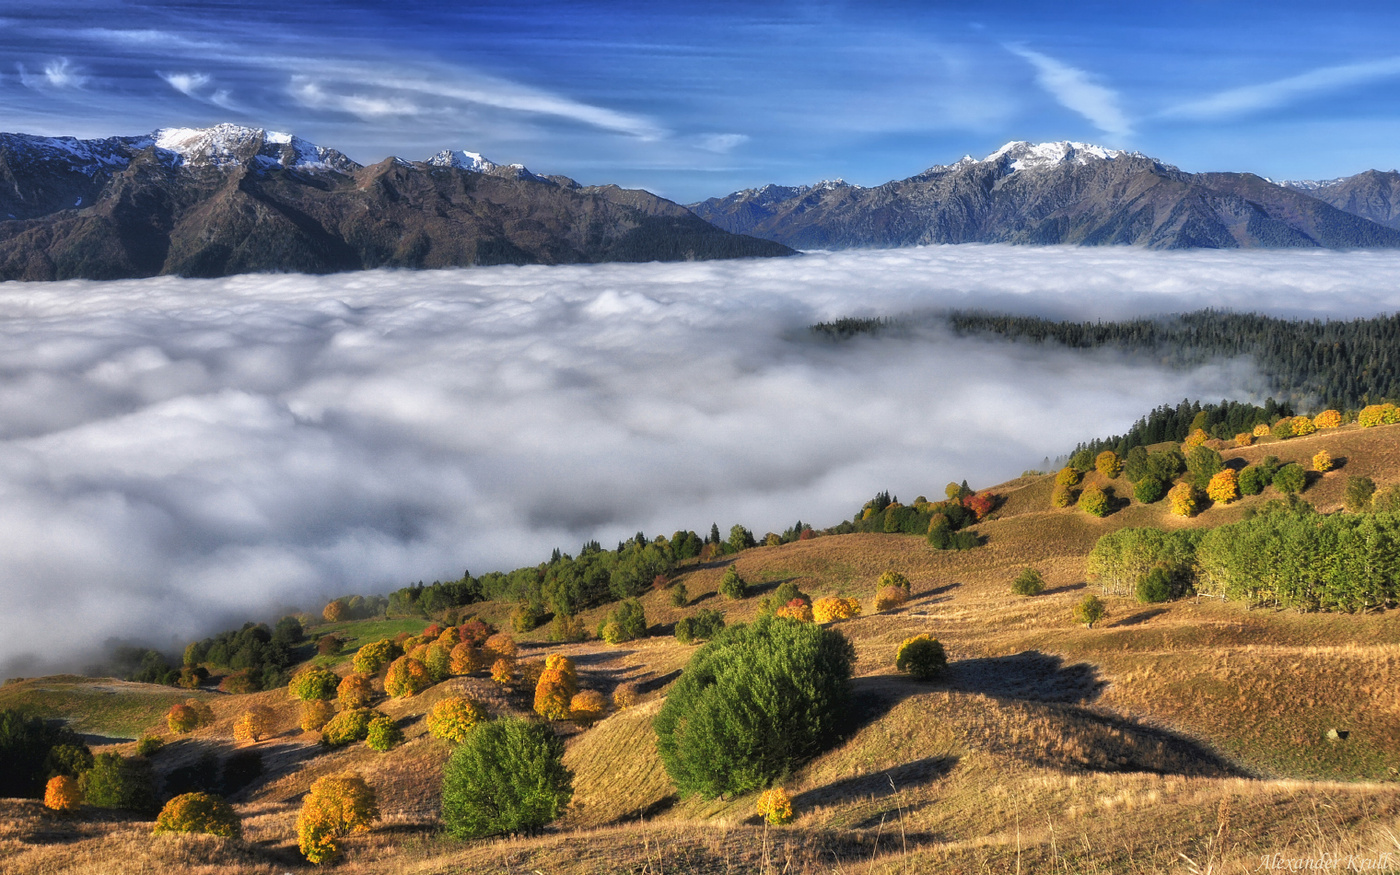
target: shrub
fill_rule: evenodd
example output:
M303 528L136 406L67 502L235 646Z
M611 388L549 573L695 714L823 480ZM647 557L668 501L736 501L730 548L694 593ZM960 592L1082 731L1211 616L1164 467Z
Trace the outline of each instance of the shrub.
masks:
M814 622L814 616L812 607L809 601L805 599L794 599L778 608L775 612L775 616L783 617L800 622Z
M1280 440L1286 440L1294 436L1293 419L1285 417L1277 421L1273 426L1271 430L1272 435Z
M472 729L488 717L486 710L477 702L466 697L454 696L442 699L436 703L428 714L426 722L429 733L435 737L454 743L461 743Z
M1313 424L1316 429L1330 429L1339 427L1342 423L1342 417L1340 412L1333 409L1329 409L1316 415L1313 420Z
M770 825L777 826L786 825L794 819L794 813L791 800L787 793L779 786L761 793L757 801L757 811Z
M855 656L851 643L836 630L766 616L751 624L731 627L696 653L668 695L654 723L660 756L675 785L683 795L695 793L711 798L726 793L742 793L761 788L836 741L850 713L848 684Z
M1305 416L1298 416L1292 419L1293 434L1296 436L1304 436L1315 433L1317 428L1309 417Z
M516 673L515 659L511 657L499 657L493 663L491 669L491 677L493 681L503 685L509 684L514 680Z
M1090 485L1082 492L1077 504L1078 508L1095 517L1103 517L1108 513L1109 507L1108 497L1104 490L1096 485Z
M478 618L473 618L459 625L459 632L462 641L471 643L477 647L482 647L496 631L492 625Z
M747 584L740 575L734 565L730 565L723 575L719 584L718 591L727 598L736 600L745 598L747 594Z
M182 734L190 732L198 726L198 714L194 709L185 704L176 704L171 707L166 716L168 729L175 734Z
M340 678L333 672L317 668L310 668L295 675L288 685L288 693L293 698L305 701L322 700L329 700L335 697Z
M319 638L316 643L316 649L318 654L324 656L332 656L340 654L344 646L345 640L339 636L334 634L326 634Z
M1122 473L1123 464L1116 453L1110 450L1106 450L1098 455L1095 461L1095 466L1098 472L1109 480L1115 479Z
M545 614L541 606L528 603L521 603L511 613L510 618L511 628L517 633L526 633L532 631L542 624Z
M1335 467L1333 459L1328 451L1324 449L1314 455L1312 459L1312 466L1314 471L1321 473L1325 473L1332 470Z
M233 694L245 694L257 692L261 689L260 681L256 680L247 669L230 672L225 676L219 685L218 689L223 692Z
M702 609L693 616L683 618L675 624L675 638L683 644L690 644L700 641L706 641L715 637L725 626L725 621L723 616L719 611L711 609Z
M513 638L505 633L496 633L486 638L483 648L496 657L507 657L513 659L518 655L518 648Z
M1202 428L1195 428L1182 443L1183 450L1188 451L1203 446L1210 437L1208 433Z
M535 687L534 708L536 713L548 720L567 720L570 715L569 703L576 690L576 682L572 675L557 669L546 668L542 673Z
M1057 486L1067 488L1075 486L1080 482L1082 474L1074 468L1068 466L1061 469L1057 473L1055 481Z
M343 709L352 709L361 708L367 705L372 701L374 694L373 686L370 676L356 673L348 675L340 682L337 688L337 701Z
M1344 505L1347 511L1355 513L1365 510L1371 505L1372 497L1376 491L1376 484L1371 478L1362 476L1348 477L1344 491Z
M1198 511L1198 502L1196 490L1190 483L1182 482L1172 488L1168 493L1171 511L1175 515L1186 517L1193 517Z
M467 641L463 641L452 648L449 655L449 670L454 675L465 675L473 673L482 668L482 654L473 644Z
M428 689L433 683L426 667L422 662L409 656L402 656L391 663L385 676L384 685L386 694L395 697L410 697Z
M940 676L946 668L946 655L943 647L939 641L926 634L922 634L907 639L901 643L896 655L896 670L906 673L919 680L929 680Z
M143 735L138 740L136 748L136 752L138 756L149 758L161 749L164 745L164 741L161 737L154 735Z
M353 659L353 668L356 673L373 676L378 674L383 668L403 654L402 649L393 641L388 638L366 644L360 647Z
M1013 582L1012 587L1013 594L1024 596L1035 596L1041 594L1045 588L1043 576L1038 569L1031 567L1025 567Z
M859 616L861 608L858 600L832 596L828 596L817 600L812 606L814 622L822 624L828 623L835 620L846 619Z
M378 752L387 752L404 741L404 734L392 717L382 716L370 720L367 727L365 742L369 748Z
M1259 495L1268 484L1269 478L1263 469L1256 465L1245 467L1240 473L1238 479L1238 489L1244 495Z
M1134 489L1134 496L1140 503L1151 504L1161 500L1167 493L1166 483L1160 478L1150 475L1145 475L1136 482Z
M314 864L332 863L340 857L339 839L351 831L367 831L371 823L380 817L374 791L359 774L347 772L317 779L311 786L296 820L299 849L306 859Z
M551 622L549 633L549 641L557 643L567 643L584 641L587 636L586 630L582 619L576 616L558 613ZM683 584L678 584L680 591L684 593Z
M671 590L669 598L670 604L674 607L684 607L689 601L689 595L684 582L678 582Z
M241 838L241 821L231 805L220 797L202 792L192 792L179 795L167 802L160 812L155 822L153 834L158 835L165 833L200 833L235 839Z
M358 708L340 712L322 728L322 744L328 747L340 747L367 739L370 721L386 715L374 709Z
M426 646L421 659L428 673L430 679L434 684L445 680L451 676L451 648L435 640Z
M508 718L482 724L454 751L444 768L441 799L442 821L449 834L462 840L501 834L533 831L558 818L572 797L572 775L562 764L563 745L547 724Z
M1234 443L1237 448L1243 448L1251 446L1254 441L1254 436L1249 432L1244 432L1234 436Z
M1073 490L1062 485L1057 485L1052 492L1051 499L1052 508L1066 508L1075 503L1076 497Z
M878 612L896 609L903 606L908 600L909 594L907 590L900 586L884 586L877 591L874 602L874 609Z
M1231 469L1224 469L1211 477L1207 487L1207 495L1211 501L1221 503L1228 503L1240 498L1238 473Z
M631 598L618 603L608 615L600 632L600 636L607 644L616 644L638 639L646 636L647 623L643 606L637 599Z
M634 682L624 682L616 687L613 694L613 706L620 710L633 707L641 701L641 695L638 685Z
M1306 485L1306 473L1302 467L1295 463L1290 463L1279 468L1272 478L1272 484L1274 488L1285 494L1295 494L1302 491Z
M1075 621L1085 624L1087 628L1091 628L1095 623L1104 618L1107 614L1106 608L1100 599L1092 594L1087 594L1076 606L1074 612Z
M1255 438L1260 438L1269 436L1271 433L1271 429L1268 424L1260 423L1254 427L1252 433Z
M115 753L102 753L95 756L93 767L79 778L80 791L87 804L101 808L121 809L139 812L155 811L157 807L153 774L149 762L139 758L127 758Z
M240 743L255 743L270 737L273 733L275 714L270 707L263 705L254 705L246 711L235 721L233 729L233 738Z
M462 641L461 633L459 628L454 625L443 630L437 638L437 643L441 644L450 650Z
M77 779L64 775L59 775L49 779L46 785L44 796L44 805L51 810L63 813L75 811L82 805L83 799L81 788Z
M606 716L607 702L603 694L595 690L584 690L577 693L571 698L569 707L572 719L581 724L589 726Z
M336 714L334 707L329 701L319 700L311 700L302 702L300 728L306 732L316 732L321 730Z
M892 570L888 570L882 574L877 582L877 590L883 589L887 587L898 587L904 590L906 595L911 594L912 590L912 585L906 576L898 572Z

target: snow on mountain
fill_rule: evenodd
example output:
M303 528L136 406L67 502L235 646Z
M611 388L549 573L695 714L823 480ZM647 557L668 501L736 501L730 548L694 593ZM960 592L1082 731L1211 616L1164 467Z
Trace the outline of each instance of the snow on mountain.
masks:
M128 151L143 148L150 144L150 137L115 137L93 140L81 140L71 137L46 137L16 133L0 134L0 150L26 163L45 163L66 165L67 169L79 172L90 177L103 170L123 170L129 163Z
M360 166L336 150L318 146L291 134L225 123L206 128L163 128L151 135L156 148L178 155L184 164L219 167L237 166L253 160L263 164L306 170L351 170Z
M1265 177L1266 180L1280 186L1292 189L1308 192L1319 190L1345 181L1346 177L1324 180L1275 180Z
M1143 153L1112 149L1090 144L1067 141L1039 143L1032 143L1024 141L1013 141L1006 144L985 158L982 163L992 163L1009 157L1011 172L1044 168L1063 164L1084 165L1097 160L1109 161L1125 158L1147 158Z
M425 163L435 166L458 168L480 173L486 173L496 169L500 166L486 158L479 153L463 150L444 150L429 158Z

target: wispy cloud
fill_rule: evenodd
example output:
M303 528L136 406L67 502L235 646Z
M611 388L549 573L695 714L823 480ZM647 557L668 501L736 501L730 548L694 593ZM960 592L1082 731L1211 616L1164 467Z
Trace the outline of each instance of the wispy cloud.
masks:
M711 133L704 134L697 138L697 145L703 150L720 154L727 154L750 139L749 135L734 133Z
M1160 114L1166 117L1212 119L1235 117L1288 105L1300 100L1385 79L1400 77L1400 56L1374 61L1318 68L1298 75L1260 84L1225 90L1199 100L1188 102L1169 108Z
M45 65L41 74L32 73L22 64L16 64L22 84L31 89L66 89L75 90L83 88L90 78L66 58L61 58L50 61Z
M212 77L203 73L166 73L157 71L157 75L174 89L192 99L217 106L232 111L242 111L233 100L229 89L220 89L206 90L213 81Z
M1115 137L1126 138L1132 134L1132 124L1119 106L1120 97L1117 92L1094 81L1091 74L1044 54L1019 45L1008 45L1006 49L1026 60L1036 69L1036 82L1063 106L1081 115L1105 133Z

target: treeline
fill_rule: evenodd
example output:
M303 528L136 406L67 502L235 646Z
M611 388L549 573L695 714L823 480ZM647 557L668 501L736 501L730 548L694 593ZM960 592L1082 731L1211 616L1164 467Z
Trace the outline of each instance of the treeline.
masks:
M1140 601L1163 601L1192 593L1247 602L1251 605L1290 608L1306 611L1335 611L1354 612L1395 607L1400 601L1400 513L1389 511L1320 515L1306 502L1292 497L1269 502L1261 511L1241 521L1205 530L1124 529L1101 537L1088 558L1087 571L1111 594L1136 594ZM1381 500L1392 504L1394 495Z
M886 490L863 504L855 516L832 530L833 534L862 533L910 534L923 536L934 549L969 549L982 543L980 537L968 527L981 520L997 506L997 498L990 493L976 493L964 483L949 483L945 491L946 500L931 502L921 495L910 505L902 504Z
M1400 314L1348 321L1283 319L1257 314L1245 314L1210 309L1186 314L1112 322L1077 322L959 310L946 315L950 328L962 335L993 335L1042 343L1051 341L1072 349L1110 349L1133 353L1149 353L1157 360L1174 367L1192 367L1222 358L1250 355L1269 381L1271 393L1292 403L1354 410L1387 399L1400 398Z
M1078 444L1071 459L1091 459L1107 449L1124 458L1136 447L1145 447L1164 442L1181 442L1198 429L1205 431L1212 438L1228 440L1242 433L1251 433L1259 425L1269 425L1283 418L1295 416L1293 408L1287 404L1281 404L1270 398L1262 405L1224 400L1217 404L1183 399L1178 405L1162 405L1140 419L1124 434L1091 440Z

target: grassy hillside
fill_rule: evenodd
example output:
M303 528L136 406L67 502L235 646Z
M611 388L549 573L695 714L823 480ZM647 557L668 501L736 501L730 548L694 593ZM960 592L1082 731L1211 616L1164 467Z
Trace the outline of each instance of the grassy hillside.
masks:
M160 776L232 748L231 723L253 701L276 708L280 734L258 745L265 773L233 797L244 819L246 840L149 838L150 822L90 812L64 820L27 801L0 802L0 870L22 872L281 872L309 870L296 854L293 823L301 795L317 776L352 767L378 788L384 820L372 833L351 839L342 872L678 872L1254 872L1266 854L1291 861L1341 855L1400 864L1400 614L1299 614L1198 598L1151 606L1107 597L1109 617L1091 630L1074 623L1070 610L1086 591L1085 558L1100 535L1125 526L1207 526L1235 520L1274 495L1247 498L1188 520L1167 516L1166 504L1130 504L1102 519L1050 507L1051 477L1030 477L998 487L1006 501L978 528L987 545L965 552L932 551L920 537L866 534L820 537L679 569L692 602L676 609L663 591L643 596L652 637L622 645L548 645L543 629L519 637L525 661L562 650L577 659L581 686L608 692L624 680L642 683L646 699L586 730L564 724L576 796L566 816L543 834L463 845L437 833L437 793L448 746L427 735L422 717L437 699L458 692L481 699L493 714L528 713L530 690L498 686L483 676L452 679L418 696L377 705L403 724L409 742L385 755L359 745L329 753L296 727L298 706L281 691L242 696L205 693L219 719L153 755ZM789 580L813 596L841 593L872 605L876 578L893 568L912 580L914 598L902 608L837 623L856 646L857 727L844 741L785 780L799 816L793 826L765 830L749 796L717 800L677 799L659 761L650 725L667 685L695 651L668 636L675 621L702 608L720 608L732 624L755 617L761 596ZM80 731L121 738L164 729L159 715L184 691L75 678L48 678L0 687L0 708L15 705L71 719ZM1347 476L1365 473L1383 487L1400 482L1400 426L1339 429L1223 453L1227 459L1305 461L1323 447L1343 461L1338 470L1315 478L1303 496L1323 511L1337 510ZM918 683L893 671L898 642L923 631L945 642L951 669L938 683ZM1044 572L1048 590L1034 599L1012 595L1010 581L1028 564ZM405 627L364 621L316 627L365 641ZM732 602L715 591L730 562L752 584L749 598ZM509 606L488 605L483 614L502 621ZM584 616L590 629L606 609Z

